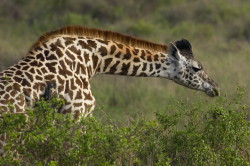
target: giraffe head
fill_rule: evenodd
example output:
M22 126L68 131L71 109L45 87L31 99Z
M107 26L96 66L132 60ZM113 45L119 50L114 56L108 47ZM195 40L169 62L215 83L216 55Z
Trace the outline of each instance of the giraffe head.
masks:
M212 97L219 96L219 89L216 83L207 75L202 66L200 62L194 59L194 58L191 45L188 40L183 39L174 43L169 43L168 48L168 55L170 63L170 68L169 66L171 72L168 73L168 77L175 82L179 84L192 89L199 90L205 92L208 96Z

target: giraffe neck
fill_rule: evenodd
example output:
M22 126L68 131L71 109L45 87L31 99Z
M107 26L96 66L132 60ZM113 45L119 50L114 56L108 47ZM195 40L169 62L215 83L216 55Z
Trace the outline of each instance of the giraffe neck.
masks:
M86 76L90 79L97 74L104 74L127 75L127 76L158 77L170 75L172 62L166 53L158 52L153 50L141 48L134 47L127 45L111 41L107 41L102 39L98 39L85 37L70 36L62 36L60 37L56 37L44 43L38 47L40 49L34 49L30 51L30 54L34 54L38 55L45 50L49 50L49 55L46 55L48 60L51 56L56 56L55 59L57 59L59 63L58 71L60 75L64 75L71 72L81 77L86 77ZM62 68L66 68L69 70L59 70Z
M108 42L104 45L101 45L98 50L100 55L100 59L98 67L96 70L96 74L112 74L132 76L141 76L145 77L150 76L160 76L161 69L162 67L162 63L164 63L167 57L167 55L165 54L149 50L138 48L112 42Z

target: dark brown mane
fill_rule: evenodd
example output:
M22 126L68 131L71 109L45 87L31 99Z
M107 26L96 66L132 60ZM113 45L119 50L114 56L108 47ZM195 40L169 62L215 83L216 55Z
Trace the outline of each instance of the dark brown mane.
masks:
M62 35L72 35L88 37L93 38L99 38L104 40L108 40L121 43L135 47L141 48L148 49L159 52L166 52L167 50L167 45L165 45L154 43L144 40L125 35L115 32L97 29L84 27L82 26L67 26L60 29L54 31L48 32L41 36L33 45L30 49L30 50L38 46L42 43L54 37Z

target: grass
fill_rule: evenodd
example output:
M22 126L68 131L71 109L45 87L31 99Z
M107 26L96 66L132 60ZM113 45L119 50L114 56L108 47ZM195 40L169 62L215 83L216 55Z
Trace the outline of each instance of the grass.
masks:
M246 120L249 107L240 100L244 94L240 88L233 102L223 97L218 98L215 104L208 104L207 110L198 102L194 102L188 103L180 101L175 101L168 105L163 111L159 111L155 113L157 119L151 120L146 120L141 117L129 119L128 124L121 126L108 117L103 116L101 121L94 118L86 118L76 121L72 120L70 114L64 115L56 113L56 109L60 107L64 102L55 98L50 101L46 101L42 100L38 102L33 110L27 110L28 118L21 114L12 115L10 116L6 115L0 119L0 129L1 133L7 132L8 137L8 141L5 147L6 152L6 156L0 159L0 165L91 165L104 165L108 166L115 165L119 166L126 165L210 165L250 165L250 143L250 123Z

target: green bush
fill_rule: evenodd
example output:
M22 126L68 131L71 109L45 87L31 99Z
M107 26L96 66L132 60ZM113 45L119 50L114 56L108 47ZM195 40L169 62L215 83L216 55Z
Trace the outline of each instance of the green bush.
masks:
M156 113L156 119L152 121L147 121L142 118L131 120L129 125L119 127L108 119L102 123L93 118L88 118L77 120L73 120L70 114L62 115L55 112L62 105L64 101L54 98L50 101L46 101L42 100L38 102L33 110L27 110L27 116L23 114L6 114L0 121L1 133L7 133L8 137L7 145L5 146L6 156L0 159L0 165L109 165L238 165L250 165L250 123L246 120L247 116L246 112L247 106L234 99L234 104L224 98L219 98L217 104L210 106L209 111L204 112L199 104L186 104L181 102L177 102L167 107L168 114L160 112Z

